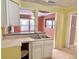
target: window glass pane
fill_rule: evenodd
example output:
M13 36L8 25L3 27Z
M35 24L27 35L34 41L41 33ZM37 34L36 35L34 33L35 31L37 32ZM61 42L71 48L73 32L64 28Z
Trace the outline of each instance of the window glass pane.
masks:
M46 28L52 28L52 20L46 20Z
M20 21L21 27L21 31L23 31L30 32L28 31L33 32L34 32L34 20L25 19L21 19Z
M29 20L27 19L21 19L20 21L21 27L21 31L27 31L28 33L29 29Z
M34 32L34 20L30 20L30 31L33 32Z
M29 26L25 25L26 26L21 26L21 31L25 31L28 32L29 30Z
M29 24L29 20L27 19L21 19L20 22L21 25L28 25Z
M30 20L30 25L34 25L34 20Z

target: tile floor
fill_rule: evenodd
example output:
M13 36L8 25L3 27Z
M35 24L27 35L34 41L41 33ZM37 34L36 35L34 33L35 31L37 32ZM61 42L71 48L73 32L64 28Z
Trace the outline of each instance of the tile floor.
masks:
M63 48L61 49L54 49L53 52L53 59L77 59L77 53L76 55L77 51L76 48Z

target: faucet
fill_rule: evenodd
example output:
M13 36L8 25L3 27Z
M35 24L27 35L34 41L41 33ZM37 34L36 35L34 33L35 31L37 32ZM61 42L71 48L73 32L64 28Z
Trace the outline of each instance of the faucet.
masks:
M8 26L8 33L11 33L12 28L10 27L12 26Z

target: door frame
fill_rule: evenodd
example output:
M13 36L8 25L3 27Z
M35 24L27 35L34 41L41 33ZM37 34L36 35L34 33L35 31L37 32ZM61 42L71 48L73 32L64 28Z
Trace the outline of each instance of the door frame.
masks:
M52 13L50 14L55 14L55 25L54 34L54 38L52 38L53 40L53 48L57 47L55 46L56 44L56 37L57 25L57 21L58 13L56 12L48 11L48 12ZM48 10L41 10L43 11L47 11ZM45 31L45 26L44 28ZM43 24L45 25L45 23ZM38 9L38 11L39 11L39 10Z
M68 18L67 25L68 23L67 28L66 41L66 47L69 48L70 48L69 41L70 43L70 36L71 28L72 16L76 16L78 15L73 15L73 14L78 12L75 11L73 12L68 13Z
M53 48L57 47L55 46L56 44L56 37L57 25L57 19L58 13L56 12L47 11L51 13L51 14L55 14L55 23L54 34L54 38L52 38L53 40ZM42 10L45 11L47 10ZM44 28L45 31L45 26ZM43 24L45 25L45 23ZM38 11L39 11L39 10L38 9Z
M53 48L57 47L55 46L56 44L56 37L57 25L57 19L58 13L57 12L53 12L55 13L55 24L54 35L53 44Z

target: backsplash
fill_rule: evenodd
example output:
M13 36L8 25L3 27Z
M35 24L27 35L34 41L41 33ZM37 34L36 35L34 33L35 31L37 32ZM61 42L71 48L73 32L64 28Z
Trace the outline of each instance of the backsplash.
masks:
M26 38L32 36L30 35L13 35L7 36L8 35L4 36L3 35L3 39L16 39L21 38L19 39L23 38Z
M8 34L8 27L1 27L1 31L2 35L7 34Z
M8 31L8 27L1 27L1 31L2 35L7 34L11 33ZM20 32L20 26L12 26L11 32Z
M14 26L14 32L20 32L20 26Z

